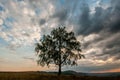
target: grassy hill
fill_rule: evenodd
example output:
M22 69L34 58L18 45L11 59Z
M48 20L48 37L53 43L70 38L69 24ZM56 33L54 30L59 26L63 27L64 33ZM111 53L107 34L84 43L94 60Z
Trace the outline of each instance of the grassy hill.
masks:
M50 72L0 72L0 80L120 80L120 76L111 76L113 77L109 76L103 76L105 77L101 76L95 76L81 75L74 75L76 74L74 71L74 74L68 74L71 72L67 71L69 72L62 72L64 73L60 76L56 76L58 75L54 72L48 73ZM71 73L73 73L72 71Z

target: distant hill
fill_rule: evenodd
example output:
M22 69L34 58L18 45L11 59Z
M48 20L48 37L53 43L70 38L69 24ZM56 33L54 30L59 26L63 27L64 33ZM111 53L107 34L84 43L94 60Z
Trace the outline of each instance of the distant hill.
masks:
M62 71L62 75L67 75L80 76L91 76L104 77L120 77L120 72L116 72L106 73L87 73L77 72L70 70L66 71ZM39 71L25 71L23 72L13 72L16 73L33 73L46 74L57 74L59 72L53 72ZM2 70L0 73L4 73ZM12 73L10 72L4 72L7 73Z
M64 71L63 70L62 75L69 75L82 76L92 76L105 77L115 77L119 76L120 78L120 72L116 72L106 73L87 73L77 72L69 70L68 71ZM55 74L57 74L57 72L51 72L39 71L41 73Z

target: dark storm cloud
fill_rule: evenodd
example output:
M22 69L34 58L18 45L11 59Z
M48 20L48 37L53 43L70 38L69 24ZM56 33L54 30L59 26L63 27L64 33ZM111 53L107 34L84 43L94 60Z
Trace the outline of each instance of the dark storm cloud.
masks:
M66 19L67 17L67 10L65 9L62 10L57 12L51 17L55 18L58 17L60 21L62 21Z
M91 24L89 23L91 23L90 18L89 11L90 13L89 6L86 4L85 3L82 7L81 10L82 8L81 12L82 10L82 13L79 18L80 18L79 21L79 25L82 26L78 29L77 33L78 31L78 34L86 34L85 30L86 32L90 27Z
M95 8L95 12L92 17L91 13L90 15L90 11L89 6L84 6L82 12L82 14L80 16L79 22L78 20L80 26L79 27L78 32L78 36L79 34L82 35L87 35L93 33L99 33L104 27L104 20L106 16L104 15L104 11L102 7L97 7Z
M112 32L116 32L120 31L120 7L119 3L120 5L120 0L113 0L115 1L111 0L111 4L112 8L111 11L112 9L111 13L112 12L109 17L110 19L109 20L110 22L109 23L110 29L108 29Z
M109 41L106 41L108 42L104 44L105 49L104 47L103 52L103 53L98 56L102 56L107 55L110 56L107 58L112 57L115 59L113 60L119 60L120 58L120 38L119 37L120 35L119 35L115 37L115 34L113 38L113 39ZM120 34L120 33L119 32L119 34ZM102 47L102 46L101 45L101 47Z
M40 19L39 25L40 24L41 25L45 24L46 20L44 19Z
M68 16L68 10L67 9L63 9L61 10L56 12L50 17L55 18L57 18L59 21L59 23L63 24L66 20Z
M81 14L78 22L80 23L77 25L80 25L78 29L77 28L78 35L80 34L87 35L91 33L98 33L104 29L105 29L111 32L116 32L120 31L120 4L119 6L120 2L119 0L116 0L111 2L111 6L106 9L102 9L104 8L101 6L95 8L95 12L92 16L90 13L90 9L88 5L86 4L87 5L83 5L83 7L81 11L82 11L82 14Z
M102 19L103 15L102 17L103 11L104 10L100 7L96 7L95 10L95 14L92 15L94 16L91 16L90 11L90 9L87 3L85 4L83 4L82 8L81 12L82 11L79 18L78 22L79 28L77 30L78 33L76 34L81 35L87 35L91 33L95 33L101 31L103 27L103 21L102 23L103 20Z
M105 61L109 59L110 58L111 58L115 61L116 60L120 60L120 40L119 35L120 37L120 32L116 33L106 32L102 31L104 32L100 32L99 35L98 33L99 37L94 39L93 40L84 42L83 44L85 51L89 51L91 48L96 50L88 53L90 54L88 54L90 58L91 57L93 60L94 58L92 57L97 57L94 59L99 60L105 60ZM99 49L100 51L100 52L97 50L95 49Z

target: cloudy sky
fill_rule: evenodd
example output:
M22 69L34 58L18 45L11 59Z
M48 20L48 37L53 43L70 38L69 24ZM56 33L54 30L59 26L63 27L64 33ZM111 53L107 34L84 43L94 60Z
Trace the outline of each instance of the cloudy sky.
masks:
M71 67L69 66L65 66L61 69L66 70L71 70L83 72L120 72L120 4L120 0L0 0L0 71L39 71L37 70L53 71L57 70L57 67L53 65L52 64L50 68L45 67L41 67L37 65L36 61L37 57L34 51L35 43L40 39L43 34L49 34L49 33L52 29L57 27L61 25L65 25L66 26L66 30L71 31L71 30L75 32L77 38L82 44L83 53L86 57L86 59L82 59L78 61L78 66Z

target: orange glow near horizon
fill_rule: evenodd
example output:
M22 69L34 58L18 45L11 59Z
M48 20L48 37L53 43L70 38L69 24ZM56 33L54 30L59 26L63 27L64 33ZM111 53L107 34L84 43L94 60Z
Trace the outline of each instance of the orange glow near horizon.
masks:
M16 67L17 68L13 67L6 67L1 69L0 71L11 71L9 72L13 71L12 72L16 71L14 72L18 71L16 72L27 71L50 71L51 69L52 68L44 67L37 66L33 67L18 67L20 68Z
M99 71L91 72L94 73L109 73L116 72L120 72L120 68L116 69L113 69L109 70Z

